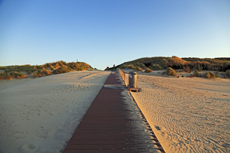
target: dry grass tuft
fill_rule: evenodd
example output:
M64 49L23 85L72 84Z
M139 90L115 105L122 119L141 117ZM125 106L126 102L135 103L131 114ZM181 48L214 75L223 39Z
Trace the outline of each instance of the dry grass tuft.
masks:
M216 78L216 76L213 72L209 72L210 74L211 79L212 78Z
M147 73L153 72L154 71L148 68L146 68L145 71Z
M193 73L196 77L200 77L200 75L198 71L199 70L195 70Z
M136 71L142 71L142 68L141 68L137 66L136 69Z
M212 72L206 72L205 74L205 78L209 78L207 79L214 78L212 79L216 78L216 75Z
M135 71L136 67L133 65L131 64L126 67L129 69L134 69Z
M47 76L52 74L51 70L48 70L44 68L40 70L39 70L36 72L34 72L33 77L38 77Z
M72 69L71 68L64 65L65 66L62 66L57 69L53 71L53 75L54 74L66 73L72 71Z
M184 71L188 73L191 73L191 69L188 67L183 67Z
M226 75L230 77L230 69L226 71Z
M27 75L21 72L12 71L14 72L6 73L0 73L0 80L3 80L7 79L7 80L11 79L15 78L13 79L18 79L27 78Z
M173 68L169 67L166 69L166 71L167 75L172 76L177 76L176 72Z
M211 78L210 73L208 72L205 73L205 78Z

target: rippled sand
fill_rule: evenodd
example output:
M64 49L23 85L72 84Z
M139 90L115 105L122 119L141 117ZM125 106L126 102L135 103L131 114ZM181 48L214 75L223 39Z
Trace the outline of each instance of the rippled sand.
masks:
M156 76L138 75L138 81L137 85L142 89L142 92L136 93L132 93L139 106L146 117L153 130L161 142L166 151L175 153L179 152L183 153L188 152L230 152L230 79L215 79L193 78L184 78L166 77Z
M44 152L49 153L62 152L62 151L71 137L84 115L106 80L110 72L94 71L89 71L79 72L76 71L68 73L50 76L34 79L12 80L0 81L0 153L19 152L36 152L40 153Z

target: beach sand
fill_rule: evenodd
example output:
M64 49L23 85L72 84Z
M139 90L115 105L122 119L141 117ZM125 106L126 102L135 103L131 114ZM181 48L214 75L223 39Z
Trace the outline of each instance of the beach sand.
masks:
M138 75L138 79L137 86L143 90L137 93L131 92L154 132L157 136L166 152L178 153L197 152L230 152L230 79L215 79L193 78L184 78L153 76L151 76L147 75Z
M63 74L55 75L34 79L8 80L0 81L0 152L3 153L19 152L28 153L49 153L62 152L84 115L106 80L110 72L96 71L86 71L80 72L75 71Z

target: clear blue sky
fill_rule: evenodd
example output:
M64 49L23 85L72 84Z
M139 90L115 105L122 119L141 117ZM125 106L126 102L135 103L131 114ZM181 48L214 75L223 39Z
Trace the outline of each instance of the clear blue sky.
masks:
M174 55L181 57L207 57L211 58L216 57L230 57L230 0L80 0L0 0L0 65L3 66L7 65L40 64L62 60L69 62L78 60L88 63L93 67L104 69L108 66L117 65L122 63L128 61L143 57L164 56L168 57Z

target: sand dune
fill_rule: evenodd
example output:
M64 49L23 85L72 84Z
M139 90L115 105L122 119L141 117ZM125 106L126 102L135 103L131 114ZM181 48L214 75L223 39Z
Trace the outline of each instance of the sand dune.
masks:
M146 117L150 125L160 140L167 153L168 152L176 153L177 152L183 153L188 152L230 152L230 104L229 106L230 98L230 79L217 79L189 78L181 78L138 75L138 85L142 90L142 92L136 93L132 93L139 106Z
M18 152L29 152L48 153L61 152L64 148L71 137L77 126L85 113L104 83L110 72L92 71L79 72L75 71L70 73L55 75L34 79L14 80L0 81L0 150L1 153Z

